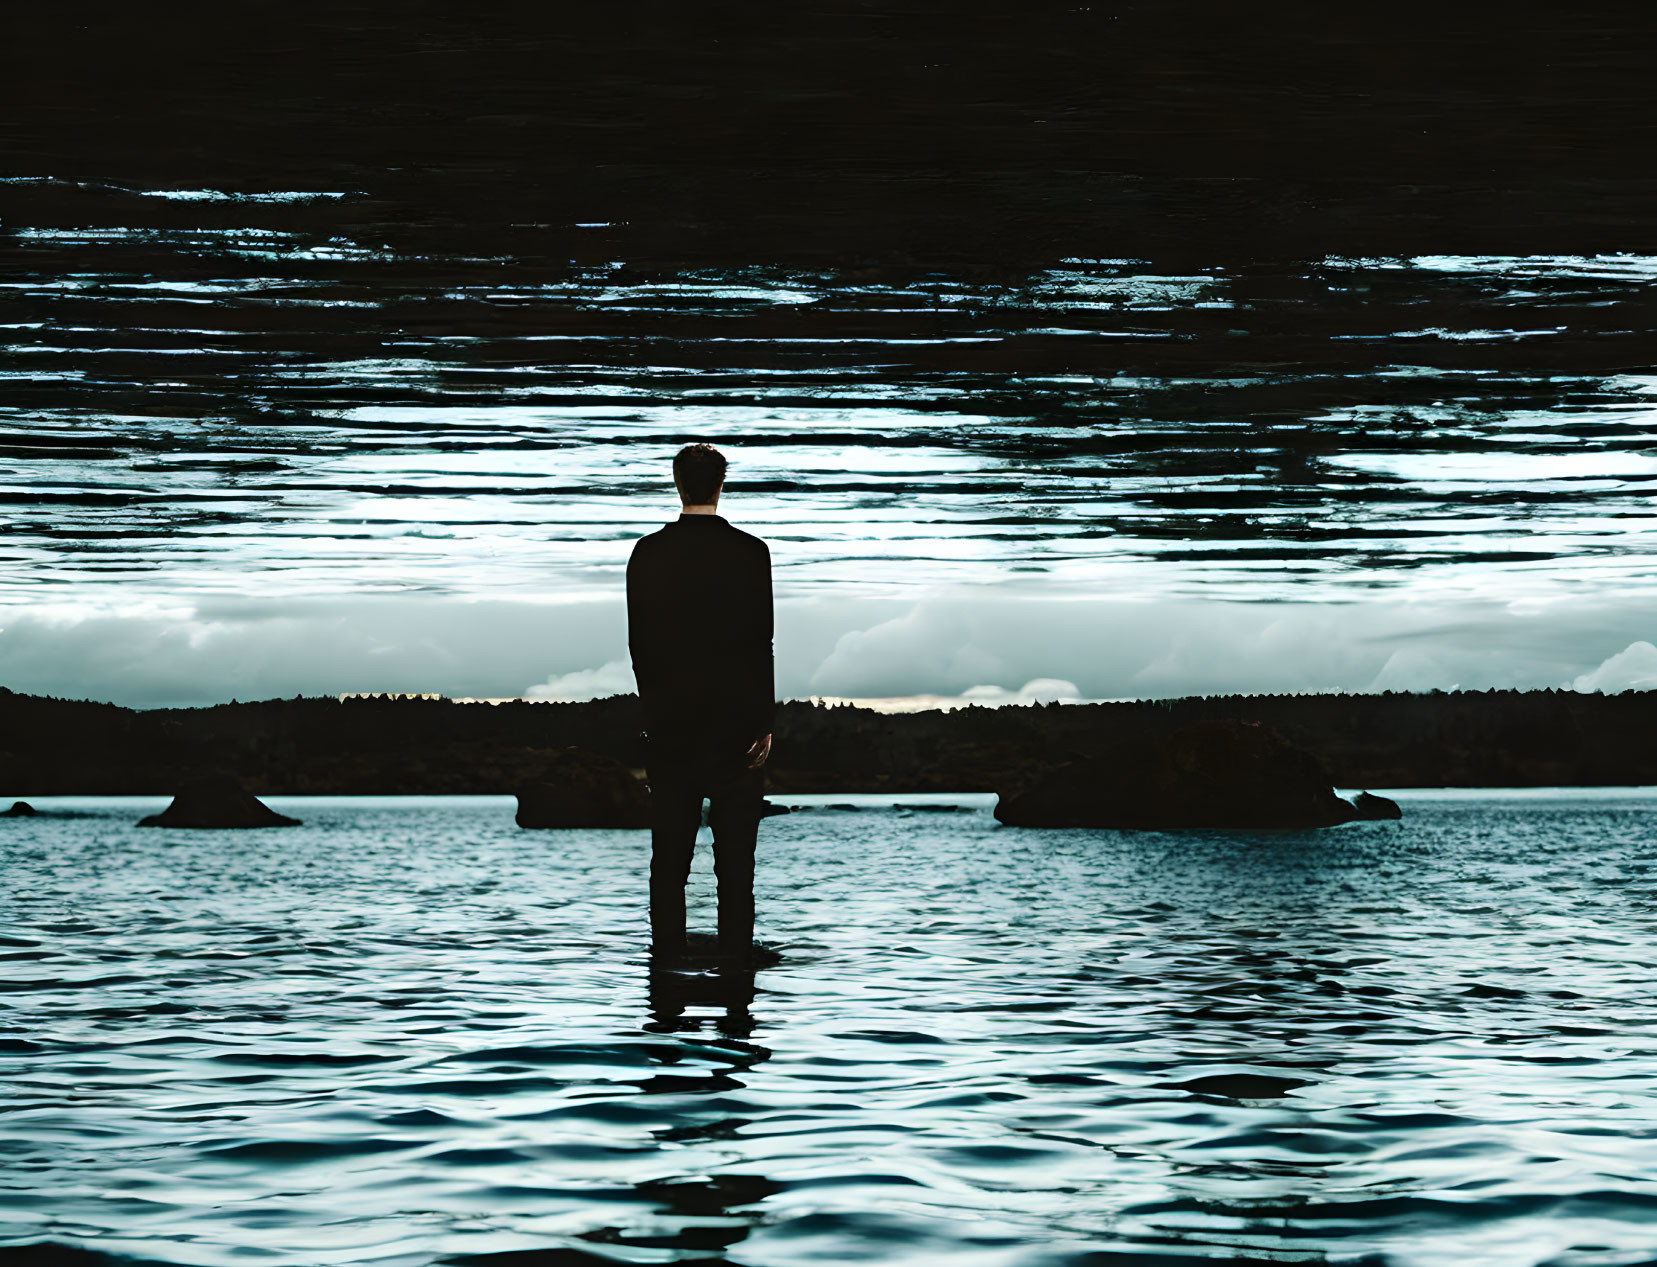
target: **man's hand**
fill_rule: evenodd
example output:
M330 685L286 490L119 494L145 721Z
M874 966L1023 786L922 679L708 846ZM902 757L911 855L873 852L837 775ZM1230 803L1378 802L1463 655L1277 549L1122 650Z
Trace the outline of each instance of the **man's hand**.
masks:
M747 763L747 768L752 769L761 767L769 757L772 739L772 733L767 733L755 741L746 751Z

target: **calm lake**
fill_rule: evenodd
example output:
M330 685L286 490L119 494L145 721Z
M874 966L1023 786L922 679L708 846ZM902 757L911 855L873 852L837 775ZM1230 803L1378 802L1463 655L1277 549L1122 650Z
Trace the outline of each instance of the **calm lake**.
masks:
M1657 790L1400 792L1406 819L1305 834L1046 832L999 828L986 797L812 797L762 827L759 935L779 956L753 973L652 969L644 932L645 832L517 830L509 798L271 798L306 824L284 832L136 831L163 798L39 799L42 818L0 822L5 962L0 1068L7 1082L0 1245L50 1243L169 1264L419 1264L474 1257L504 1265L614 1263L1100 1265L1200 1259L1391 1264L1625 1264L1648 1261L1657 1240L1657 1012L1650 987L1657 899ZM692 880L692 927L711 928L711 871L704 847Z

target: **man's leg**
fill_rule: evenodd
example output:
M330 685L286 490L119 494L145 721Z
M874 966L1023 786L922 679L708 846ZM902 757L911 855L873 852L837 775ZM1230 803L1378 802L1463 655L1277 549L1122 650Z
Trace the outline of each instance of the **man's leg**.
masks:
M699 784L681 772L668 769L652 769L647 776L651 791L652 849L650 871L650 914L653 949L663 953L677 953L685 943L685 891L701 816L702 792Z
M746 769L711 788L709 821L714 835L714 853L718 895L718 936L722 953L746 955L752 949L755 911L753 885L757 830L762 814L763 771Z

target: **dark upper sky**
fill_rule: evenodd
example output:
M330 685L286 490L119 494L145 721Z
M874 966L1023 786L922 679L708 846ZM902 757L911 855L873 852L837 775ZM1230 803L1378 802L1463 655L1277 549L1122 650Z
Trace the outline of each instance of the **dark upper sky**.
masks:
M434 3L222 6L172 15L151 6L30 5L8 16L0 125L11 167L26 173L215 188L366 188L400 208L385 226L405 248L463 238L473 251L558 258L602 248L635 264L1039 264L1073 254L1173 255L1207 264L1271 255L1651 249L1657 97L1650 88L1654 25L1644 4L1565 6L1238 4L1213 0L1149 0L1132 4L965 3L464 6ZM567 228L598 220L621 225L602 243Z

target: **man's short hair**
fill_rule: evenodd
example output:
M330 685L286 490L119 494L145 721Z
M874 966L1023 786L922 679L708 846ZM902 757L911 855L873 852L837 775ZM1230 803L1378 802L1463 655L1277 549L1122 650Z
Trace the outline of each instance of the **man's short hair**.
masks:
M684 505L706 505L714 502L723 483L727 467L726 459L711 444L699 443L686 446L677 453L673 461L674 479Z

